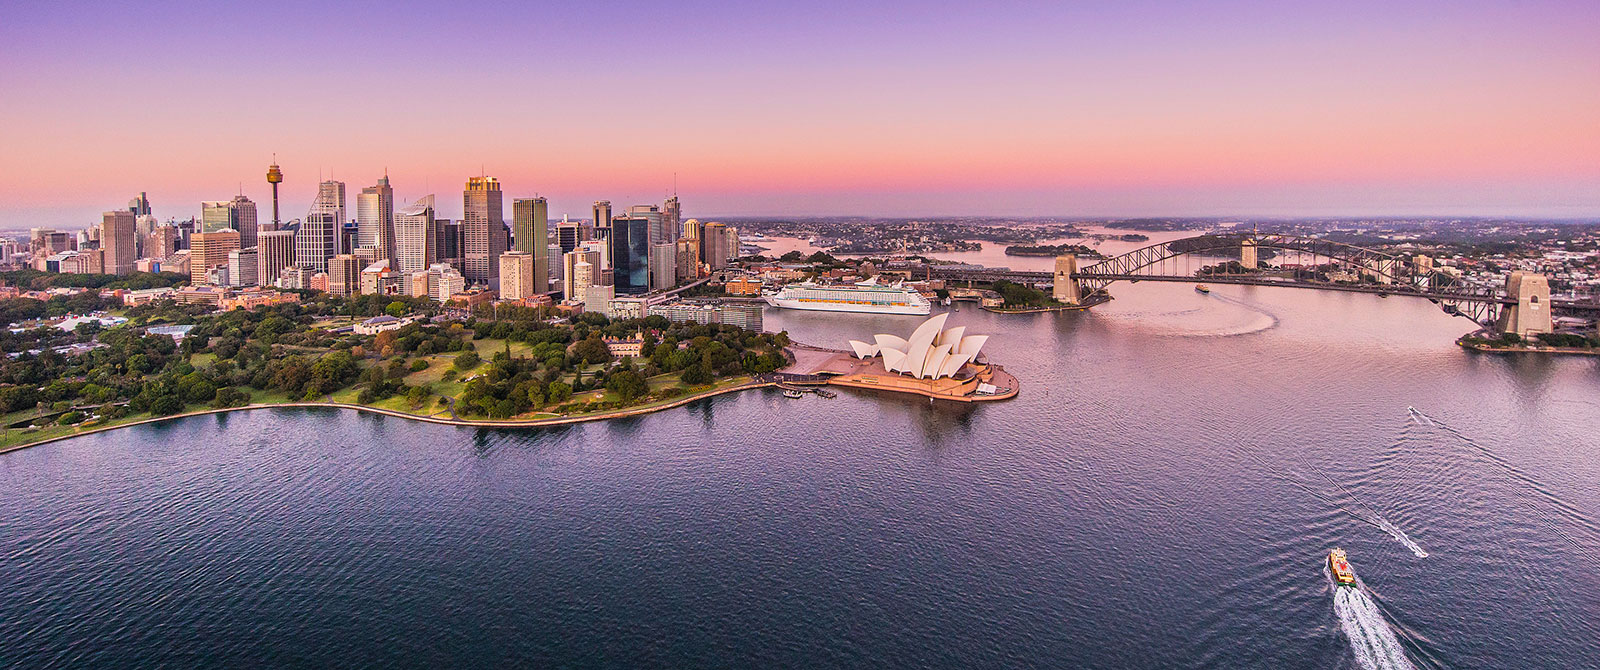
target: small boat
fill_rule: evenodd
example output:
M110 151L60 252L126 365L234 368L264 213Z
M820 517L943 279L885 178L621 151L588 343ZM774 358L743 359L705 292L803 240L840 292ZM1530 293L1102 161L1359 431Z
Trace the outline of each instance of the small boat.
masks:
M1355 587L1356 583L1355 576L1347 560L1346 553L1341 549L1335 548L1330 551L1328 560L1330 569L1336 581L1339 585Z
M1377 294L1379 298L1386 298L1390 295L1386 292L1381 292Z
M796 389L785 389L782 393L785 397L793 399L798 399L802 397L803 393Z
M1204 284L1197 284L1194 290L1199 293L1204 294L1210 294L1210 288Z

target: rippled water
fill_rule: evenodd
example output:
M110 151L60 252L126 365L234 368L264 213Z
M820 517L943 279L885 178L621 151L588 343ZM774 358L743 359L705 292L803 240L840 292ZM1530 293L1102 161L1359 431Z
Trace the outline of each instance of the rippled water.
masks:
M1505 358L1462 353L1450 341L1471 325L1408 299L1223 285L1204 297L1184 285L1116 284L1117 300L1088 314L1003 316L961 308L950 323L994 335L989 352L1024 382L1021 397L975 408L865 392L791 401L768 391L721 398L642 418L556 429L489 432L327 410L267 410L183 420L74 439L0 457L0 667L278 666L925 667L1359 667L1384 662L1385 631L1415 667L1596 667L1600 656L1600 369L1594 359ZM915 319L768 311L767 323L815 345L913 327ZM1345 548L1364 585L1359 595L1337 596L1323 565L1332 546Z

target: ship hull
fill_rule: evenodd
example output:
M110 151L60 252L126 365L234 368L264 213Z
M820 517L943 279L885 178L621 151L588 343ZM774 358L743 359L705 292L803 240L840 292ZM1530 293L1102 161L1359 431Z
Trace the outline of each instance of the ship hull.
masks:
M856 305L840 303L814 302L766 296L765 301L772 306L787 309L817 311L925 316L931 314L931 305Z

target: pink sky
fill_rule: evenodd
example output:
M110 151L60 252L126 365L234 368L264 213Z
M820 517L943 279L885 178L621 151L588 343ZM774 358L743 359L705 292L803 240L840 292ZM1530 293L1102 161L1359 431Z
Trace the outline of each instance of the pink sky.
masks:
M596 198L622 205L660 200L677 179L686 215L807 214L1183 215L1404 214L1600 216L1600 8L1583 2L1338 3L1112 3L951 5L911 3L770 6L701 2L672 7L622 2L569 7L482 8L490 17L425 5L382 3L337 9L287 2L244 10L201 4L22 6L0 30L5 65L0 73L0 228L82 225L147 190L161 218L195 216L201 200L226 199L239 190L265 204L264 170L274 151L285 171L284 218L303 215L321 169L359 189L388 170L401 199L437 192L443 214L459 214L461 183L481 169L500 178L508 198L544 194L555 212L584 216Z

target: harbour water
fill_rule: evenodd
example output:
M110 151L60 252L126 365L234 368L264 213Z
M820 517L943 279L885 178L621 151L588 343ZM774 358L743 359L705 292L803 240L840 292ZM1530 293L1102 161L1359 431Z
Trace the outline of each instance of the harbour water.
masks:
M997 315L962 307L949 323L994 336L985 350L1023 382L1018 399L970 406L847 391L834 398L785 399L775 390L727 396L636 419L541 430L480 431L330 410L264 410L195 418L89 436L0 455L0 667L414 667L522 665L546 667L1272 667L1600 667L1600 369L1592 358L1502 357L1461 352L1451 341L1472 325L1413 299L1222 285L1201 296L1185 284L1114 284L1115 301L1087 313ZM768 310L766 325L820 346L906 328L919 318ZM1337 594L1324 569L1332 547L1346 548L1363 588Z

